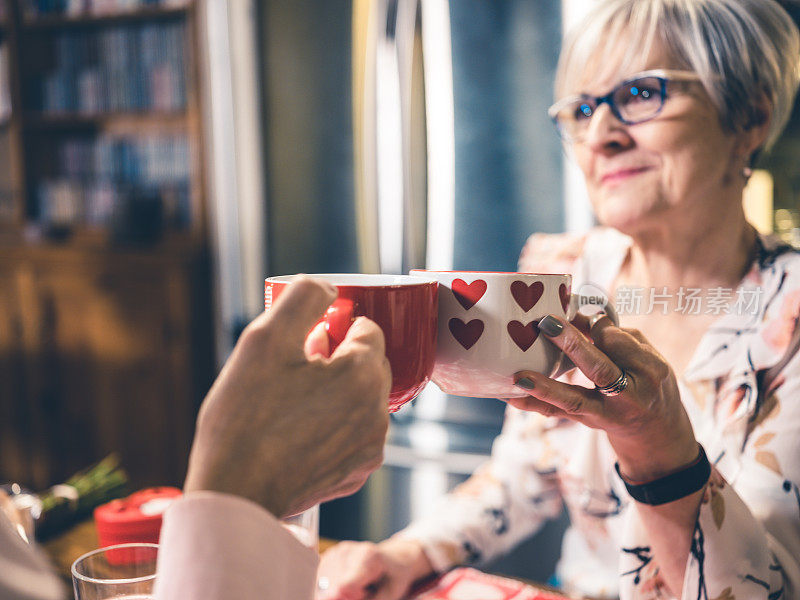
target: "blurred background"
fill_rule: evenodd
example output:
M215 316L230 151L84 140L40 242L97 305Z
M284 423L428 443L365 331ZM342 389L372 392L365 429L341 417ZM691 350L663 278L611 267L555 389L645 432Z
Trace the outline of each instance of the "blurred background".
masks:
M298 272L407 272L410 268L514 270L520 248L531 232L583 231L593 223L582 185L546 115L562 34L594 0L0 0L0 481L15 481L39 491L115 451L135 488L182 482L197 408L244 325L263 309L263 277ZM493 399L453 399L431 387L393 418L385 465L358 495L322 506L321 534L329 537L379 540L400 528L484 460L500 427L504 405ZM800 122L796 112L785 134L751 180L745 201L755 226L800 246ZM490 570L545 581L559 552L563 521L552 525Z

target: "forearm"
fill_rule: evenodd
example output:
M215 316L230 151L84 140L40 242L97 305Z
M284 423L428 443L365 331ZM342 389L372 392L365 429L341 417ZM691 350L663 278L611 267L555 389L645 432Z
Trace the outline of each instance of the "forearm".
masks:
M164 600L191 598L195 600L216 600L222 598L270 600L304 600L312 598L318 560L315 552L301 545L274 517L261 507L241 497L213 492L202 491L189 493L170 507L165 515L161 534L155 599Z
M680 597L685 575L685 571L701 501L703 496L703 489L676 501L656 506L638 503L634 505L651 547L651 552L658 566L660 575L665 585L675 597Z
M547 514L540 512L523 516L513 508L508 512L501 508L478 504L474 499L448 498L447 507L449 511L441 510L413 523L398 535L404 539L411 539L420 544L430 565L438 572L443 572L459 564L480 564L501 555L517 544L537 531L547 518L555 518L559 513L560 507L553 506L553 511ZM557 493L552 493L553 505L561 502Z
M629 446L615 439L618 458L618 471L625 481L629 491L634 498L634 506L649 543L649 550L657 566L660 580L677 598L682 590L686 566L701 502L708 479L710 468L705 454L694 439L689 428L687 440L669 448L654 438L651 452L642 451L643 446Z
M745 457L742 461L739 479L741 490L737 491L714 469L699 499L697 517L692 526L686 551L688 515L690 497L659 507L648 507L635 503L630 507L622 547L622 563L621 598L627 600L649 598L655 589L668 588L676 597L686 600L723 597L759 599L800 597L800 544L797 527L797 500L788 494L774 494L784 489L779 478L772 478L773 486L763 484L773 476ZM756 514L771 514L766 522L760 521ZM743 498L758 507L755 515Z

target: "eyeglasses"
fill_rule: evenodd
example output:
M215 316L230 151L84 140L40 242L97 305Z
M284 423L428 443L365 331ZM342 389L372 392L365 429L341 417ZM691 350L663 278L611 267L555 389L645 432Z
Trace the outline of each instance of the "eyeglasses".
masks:
M619 84L604 96L593 96L585 94L571 96L558 101L548 109L548 113L565 142L580 142L586 136L591 118L601 104L606 103L615 117L624 124L631 125L640 123L653 118L659 114L667 97L667 84L672 81L700 81L699 74L690 71L664 70L659 69L641 72Z

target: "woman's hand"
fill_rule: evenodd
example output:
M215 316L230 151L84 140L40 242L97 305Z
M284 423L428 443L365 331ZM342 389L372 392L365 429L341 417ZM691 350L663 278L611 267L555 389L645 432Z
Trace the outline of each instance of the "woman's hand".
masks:
M561 416L605 431L617 455L622 473L630 480L643 481L655 479L681 468L696 459L698 450L690 422L680 399L677 383L672 369L638 330L618 328L607 318L601 318L590 327L579 318L578 326L589 332L587 338L577 326L550 315L540 321L539 329L572 360L575 365L598 387L606 387L617 381L623 372L627 375L627 387L616 396L605 396L596 390L559 382L537 372L523 371L516 374L517 385L529 393L531 397L508 399L509 403L520 409L538 412L548 416Z
M424 553L420 544L412 540L396 539L389 539L379 544L368 542L341 542L323 554L318 572L321 583L317 592L316 600L398 600L405 597L415 582L433 573L433 568Z

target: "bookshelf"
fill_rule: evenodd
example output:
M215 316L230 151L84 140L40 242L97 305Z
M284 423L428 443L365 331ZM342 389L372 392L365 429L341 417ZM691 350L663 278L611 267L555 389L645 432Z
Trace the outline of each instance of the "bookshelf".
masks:
M198 407L213 375L212 318L204 167L204 130L199 59L201 52L199 0L0 0L0 380L8 383L0 388L0 482L14 480L35 488L45 487L113 451L119 452L134 484L181 484Z
M123 0L90 0L72 1L12 0L10 15L15 23L21 102L22 157L26 167L24 181L20 182L25 204L23 213L31 229L40 228L45 237L52 230L76 232L75 240L86 240L85 229L93 230L96 239L120 220L117 211L137 210L139 197L151 212L153 202L163 201L163 236L192 234L198 241L205 237L204 188L202 177L202 145L197 70L196 3L187 1L151 2Z

